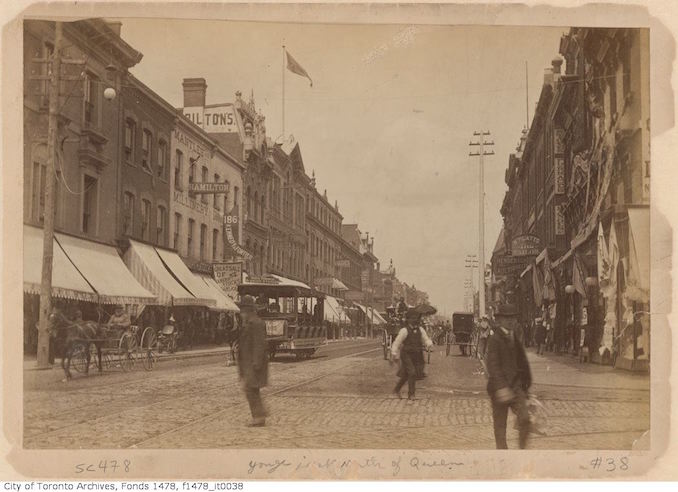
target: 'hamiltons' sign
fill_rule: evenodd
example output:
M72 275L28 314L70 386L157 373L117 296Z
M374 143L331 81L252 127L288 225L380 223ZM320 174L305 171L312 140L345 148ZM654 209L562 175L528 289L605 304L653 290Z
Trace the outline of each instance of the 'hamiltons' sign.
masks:
M234 133L238 132L235 110L232 104L224 104L207 107L187 107L183 108L184 116L198 126L210 133Z
M189 192L200 194L210 194L227 193L229 190L229 184L224 182L225 183L194 183L189 183Z

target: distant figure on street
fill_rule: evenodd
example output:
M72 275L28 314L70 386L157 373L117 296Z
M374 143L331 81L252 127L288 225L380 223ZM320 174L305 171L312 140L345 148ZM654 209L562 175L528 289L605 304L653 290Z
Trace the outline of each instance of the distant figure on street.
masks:
M535 341L537 348L537 355L543 355L547 335L546 331L546 327L543 320L540 318L534 323L536 324Z
M255 310L255 301L252 296L244 295L241 301L240 306L242 321L239 339L238 358L238 367L240 376L243 383L245 394L248 401L252 417L252 421L247 426L256 427L264 426L267 414L261 399L260 388L266 386L268 381L268 358L266 348L266 327L265 323Z
M519 429L519 443L521 450L526 447L529 432L530 420L526 402L528 390L531 384L531 373L524 348L517 332L517 311L513 305L501 305L495 314L496 326L488 340L487 357L486 361L488 376L487 390L491 398L496 449L508 449L506 437L507 418L509 406L517 416Z
M398 317L403 321L406 317L408 309L407 305L405 302L404 297L401 297L399 301L396 309Z
M485 359L488 340L490 333L491 329L488 317L485 315L483 315L480 322L479 327L479 335L478 354L478 358Z
M408 382L408 401L413 401L415 398L415 390L418 368L424 363L422 350L432 347L432 342L424 330L420 327L419 322L420 315L413 313L408 316L406 327L401 328L391 347L392 356L391 360L394 361L400 360L400 367L397 375L399 379L397 384L393 392L400 398L400 392L405 383Z

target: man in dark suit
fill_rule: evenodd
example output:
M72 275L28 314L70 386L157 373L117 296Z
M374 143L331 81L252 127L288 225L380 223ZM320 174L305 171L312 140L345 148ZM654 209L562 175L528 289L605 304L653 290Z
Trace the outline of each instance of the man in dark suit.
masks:
M266 348L266 324L259 316L255 308L255 301L252 296L244 295L240 304L242 323L239 339L238 360L239 373L244 386L245 394L251 410L252 420L249 426L254 427L264 426L267 414L260 396L260 388L267 386L268 372L268 358Z
M497 449L508 449L506 438L507 415L509 406L518 418L520 448L525 449L529 432L530 420L526 402L527 398L527 392L531 384L531 372L523 345L517 333L518 310L512 305L500 305L495 315L496 327L490 335L488 341L486 361L489 378L487 388L492 404L495 440Z

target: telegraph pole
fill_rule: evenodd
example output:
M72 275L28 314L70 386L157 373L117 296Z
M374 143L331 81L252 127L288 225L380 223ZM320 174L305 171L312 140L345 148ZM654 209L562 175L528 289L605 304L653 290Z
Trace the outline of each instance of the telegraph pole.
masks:
M470 273L469 278L465 280L466 294L466 307L468 311L473 311L473 296L474 292L473 277L473 269L478 267L478 262L477 255L467 255L465 261L465 268L470 269ZM468 307L470 304L470 310Z
M484 138L490 135L490 131L475 131L473 135L478 138L478 142L470 141L469 146L479 146L479 152L469 152L469 156L479 156L479 255L479 283L478 287L479 291L479 317L485 316L485 286L484 233L484 165L483 156L494 155L494 150L486 151L485 147L494 145L493 141L486 141Z
M37 355L37 363L39 368L46 368L50 367L49 356L49 316L52 310L51 301L53 253L55 206L55 167L59 102L59 94L63 24L59 21L55 21L55 39L49 77L49 89L48 93L49 103L47 145L47 156L45 182L45 201L43 237L43 255L41 285Z

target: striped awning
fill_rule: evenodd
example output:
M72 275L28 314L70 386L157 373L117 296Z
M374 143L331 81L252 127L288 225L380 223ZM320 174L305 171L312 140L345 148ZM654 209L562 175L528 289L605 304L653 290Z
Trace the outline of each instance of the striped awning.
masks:
M198 277L206 284L216 303L215 309L224 311L235 312L239 312L240 310L233 300L224 292L221 289L213 278L207 275L202 274L198 274Z
M168 270L173 274L186 290L188 290L195 298L199 300L199 304L208 307L216 307L216 301L211 296L211 292L207 286L197 275L190 271L184 262L175 252L158 248L155 248L163 263Z
M69 259L59 244L54 240L53 249L52 287L51 293L53 297L93 302L97 302L97 294ZM43 230L35 227L24 225L23 230L23 282L24 292L35 294L40 294L41 283L43 250Z
M71 236L60 234L55 234L55 238L74 265L98 294L98 302L105 304L157 304L157 298L137 281L121 259L115 247Z
M148 290L156 295L160 304L168 306L197 305L202 304L176 280L163 264L156 250L153 246L130 240L130 246L123 256L124 262L136 280Z

